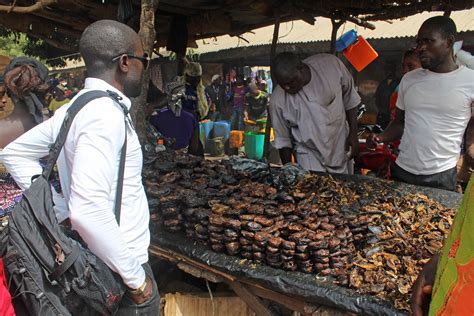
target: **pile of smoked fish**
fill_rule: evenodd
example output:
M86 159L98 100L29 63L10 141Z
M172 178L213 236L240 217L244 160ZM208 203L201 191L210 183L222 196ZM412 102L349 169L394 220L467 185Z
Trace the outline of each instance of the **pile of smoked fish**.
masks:
M146 163L143 176L149 200L153 228L162 229L175 233L184 233L187 237L206 245L214 251L240 257L276 268L328 276L337 284L355 289L359 292L390 300L399 310L408 310L411 287L424 263L440 249L452 223L455 212L420 194L402 194L382 181L359 183L337 179L327 175L306 175L291 186L279 191L272 185L253 181L233 170L228 163L205 160L179 152L165 151Z

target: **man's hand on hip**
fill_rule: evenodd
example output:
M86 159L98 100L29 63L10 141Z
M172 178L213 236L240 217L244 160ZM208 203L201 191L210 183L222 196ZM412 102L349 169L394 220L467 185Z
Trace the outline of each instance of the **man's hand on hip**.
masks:
M153 282L149 276L146 276L143 292L139 293L133 294L133 290L131 293L131 298L135 303L135 304L139 305L144 303L151 299L153 294Z

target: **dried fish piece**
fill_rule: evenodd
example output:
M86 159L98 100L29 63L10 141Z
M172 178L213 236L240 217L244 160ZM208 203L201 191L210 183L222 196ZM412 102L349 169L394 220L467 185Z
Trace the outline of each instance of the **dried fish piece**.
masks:
M283 214L282 213L278 208L268 207L266 207L264 212L265 212L266 215L272 217L277 217Z
M195 228L195 232L202 235L207 235L208 233L208 228L200 224L197 224L193 227Z
M241 252L240 255L245 258L250 260L254 258L253 253L251 252Z
M281 250L278 248L276 248L269 246L268 245L266 249L268 253L275 254L279 252Z
M283 262L282 264L282 268L286 270L295 271L298 269L298 266L296 265L294 261L286 261L288 262Z
M286 241L286 240L282 242L282 245L281 243L283 249L290 250L294 250L296 247L296 243L291 241Z
M273 219L270 219L263 216L256 216L254 219L255 222L263 226L267 227L272 226L274 222Z
M241 224L242 223L238 220L236 219L232 219L226 218L223 223L224 225L224 226L228 227L237 231L240 230ZM249 227L249 225L246 226Z
M255 233L250 231L244 230L241 231L242 236L250 240L253 240L255 235Z
M209 232L218 233L223 233L224 229L224 227L220 226L209 225L205 225L201 223L201 226L205 227L207 226Z
M263 252L253 252L253 255L254 259L259 260L264 260L265 257Z
M240 244L237 242L230 242L232 243L227 243L225 246L227 251L229 255L235 255L239 253L240 248Z
M239 243L243 246L252 245L253 242L250 240L246 238L242 237L239 238Z
M262 225L259 224L255 222L249 222L249 223L245 225L245 228L250 231L255 232L257 232L261 230L262 229Z
M211 243L211 249L216 252L223 252L225 248L226 247L222 244L213 243L212 245Z
M210 224L211 224L215 226L223 226L224 224L225 218L222 217L216 214L212 214L210 215L209 216L209 220Z
M295 250L293 249L282 249L281 252L283 255L288 256L294 256L295 254Z
M269 246L276 248L280 248L281 245L283 241L283 239L279 237L272 237L274 238L270 238L268 241Z

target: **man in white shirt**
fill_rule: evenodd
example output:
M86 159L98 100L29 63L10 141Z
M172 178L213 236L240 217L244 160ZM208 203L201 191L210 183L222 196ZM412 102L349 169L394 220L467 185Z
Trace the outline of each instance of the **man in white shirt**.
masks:
M445 16L436 16L425 21L418 32L417 43L417 50L423 68L412 71L406 74L401 81L398 96L396 118L383 133L370 135L368 139L368 145L374 147L377 143L394 141L401 138L400 153L393 168L392 173L394 179L412 184L439 188L449 190L456 190L456 164L459 157L463 135L472 116L472 105L474 101L474 71L463 66L456 65L453 56L453 45L455 41L456 29L454 21ZM474 141L470 136L466 143L469 153Z
M275 147L279 150L281 159L283 164L290 162L292 154L295 151L297 163L307 170L336 173L352 173L351 158L357 156L359 148L357 133L357 108L360 103L360 98L355 89L353 78L342 62L335 56L328 54L318 54L301 60L293 53L285 52L276 56L272 68L278 85L274 90L270 100L270 109L272 124L275 134Z
M73 229L77 231L93 253L103 260L112 270L118 273L129 290L124 297L116 315L159 315L159 297L156 284L148 262L148 248L150 240L148 204L141 178L142 164L142 153L139 141L130 119L125 124L123 110L110 98L98 98L88 103L77 115L72 124L65 144L58 160L59 174L67 207L63 210L56 208L59 223L69 217ZM80 40L80 51L85 63L89 77L85 80L85 87L78 95L91 90L113 91L119 95L123 104L130 108L131 102L129 98L140 95L144 71L149 63L137 33L125 25L108 19L92 23L83 33ZM55 142L66 112L77 96L71 102L58 109L55 116L24 134L6 147L0 154L0 158L20 187L25 189L30 185L31 177L42 172L38 159L48 154L49 146ZM125 129L127 133L127 144L120 226L115 219L114 208L121 148L125 139Z

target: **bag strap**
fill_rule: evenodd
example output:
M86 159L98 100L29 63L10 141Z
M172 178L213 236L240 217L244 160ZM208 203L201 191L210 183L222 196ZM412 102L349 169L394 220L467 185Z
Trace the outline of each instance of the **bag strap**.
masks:
M117 183L114 213L118 224L120 225L120 218L123 187L124 170L127 146L127 119L129 111L125 105L121 102L122 98L115 92L109 90L105 91L96 90L82 93L73 103L67 111L59 133L54 143L51 147L47 164L43 171L43 176L47 179L49 179L55 164L64 145L73 120L79 111L87 104L96 98L107 97L112 98L122 109L124 113L125 131L125 137L121 152L119 167L119 171Z
M118 224L120 227L120 216L121 212L123 187L124 175L125 164L127 147L127 123L128 111L127 107L120 102L118 102L124 112L125 134L124 143L122 147L121 152L119 166L119 171L118 175L116 192L114 213ZM117 95L114 92L108 91L110 93L115 94L118 100L121 100L121 97Z
M80 95L73 103L67 111L59 132L57 137L54 143L50 147L49 156L47 164L43 171L43 175L46 179L50 178L52 171L66 140L69 131L72 124L73 120L78 112L87 104L93 100L97 98L106 97L110 97L109 93L102 91L91 91Z

